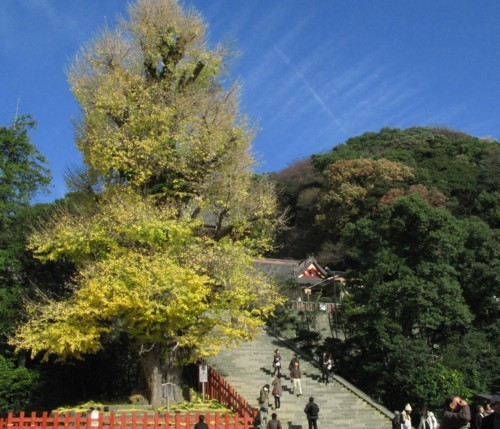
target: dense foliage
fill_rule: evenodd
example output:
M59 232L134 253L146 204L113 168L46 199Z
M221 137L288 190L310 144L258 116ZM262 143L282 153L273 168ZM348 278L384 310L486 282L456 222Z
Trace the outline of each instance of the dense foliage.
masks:
M160 401L160 381L182 382L180 368L233 343L249 339L281 300L274 285L254 271L252 260L264 253L301 259L312 253L325 265L348 272L349 281L339 318L346 336L344 341L326 341L324 347L334 354L341 374L387 406L398 408L407 402L439 406L444 395L454 392L468 397L475 392L499 389L500 345L500 146L497 142L442 128L385 129L351 138L328 153L315 155L280 172L264 177L253 176L249 145L254 132L238 108L238 89L224 80L228 56L224 48L207 49L205 24L196 12L183 10L175 0L140 0L130 7L130 17L113 30L107 29L84 48L69 70L70 87L83 109L76 142L85 159L85 168L72 171L67 180L72 193L50 206L28 206L33 194L47 188L51 178L43 157L30 142L28 132L36 124L28 117L19 117L11 127L0 127L0 394L0 412L32 407L35 393L47 404L95 395L109 398L128 394L138 383L139 366L152 403ZM283 221L278 213L289 209L288 228L281 233L281 250L273 249L273 240ZM54 358L72 364L63 367L47 360ZM281 210L275 198L275 186L280 190ZM303 339L311 340L310 331L301 331ZM22 321L13 337L17 320ZM15 358L12 346L21 353Z
M366 133L337 146L329 153L317 155L275 175L275 179L286 192L282 196L282 204L291 208L291 232L284 231L283 242L289 244L295 227L301 229L300 236L314 238L306 244L300 243L283 248L280 256L297 256L298 251L306 249L323 263L347 271L351 279L340 318L346 336L345 341L330 343L343 374L354 383L389 406L396 408L407 402L438 407L446 394L457 393L470 397L471 393L499 389L498 369L500 362L500 241L499 226L500 144L495 141L480 139L447 129L414 127L406 130L384 128L378 133ZM306 192L315 194L305 205L296 204Z
M37 191L46 191L51 179L49 170L45 166L46 160L31 143L28 133L37 124L28 116L20 116L10 127L0 127L0 331L3 337L0 341L5 342L5 336L10 333L14 319L19 308L20 293L23 286L22 270L25 242L23 229L26 219L27 208L31 199Z
M0 413L3 414L8 411L19 412L30 408L35 399L35 394L37 390L38 378L38 374L24 367L16 367L14 363L0 355Z
M65 293L30 302L26 309L28 317L9 342L19 351L28 350L32 356L67 361L100 352L124 335L142 370L143 391L154 406L159 405L162 398L161 383L170 382L182 386L182 365L216 353L221 348L251 338L280 301L276 286L253 268L252 260L272 247L275 229L280 225L274 188L268 180L253 176L250 143L253 132L238 109L238 89L222 80L227 54L223 48L207 49L206 26L196 12L184 10L176 0L139 0L129 7L129 20L122 20L115 30L106 29L81 51L69 70L71 88L83 110L77 133L77 144L83 155L86 169L70 174L73 207L62 207L30 235L29 248L40 261L50 263L69 260L76 272L66 284Z
M47 191L51 178L45 159L31 142L29 133L36 125L29 115L16 118L11 126L0 127L0 336L0 413L10 409L19 411L32 403L37 386L38 373L24 366L24 359L16 359L12 354L12 350L7 344L7 339L13 332L16 324L22 316L22 299L30 294L32 285L36 277L44 277L43 273L37 270L38 265L25 248L26 244L27 229L34 218L36 210L29 206L31 198L39 191Z

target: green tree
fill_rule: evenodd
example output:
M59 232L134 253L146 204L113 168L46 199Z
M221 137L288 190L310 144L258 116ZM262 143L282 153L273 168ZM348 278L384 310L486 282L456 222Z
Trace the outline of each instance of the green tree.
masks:
M25 289L22 270L24 261L26 260L25 249L28 221L29 203L38 191L47 191L51 178L50 172L45 166L46 160L31 143L28 133L36 125L30 116L21 116L15 120L11 127L0 127L0 297L0 331L3 337L11 332L15 320L20 316L16 313L20 310L20 296L21 290Z
M446 196L448 208L458 217L465 217L474 214L489 222L492 212L484 212L477 206L477 196L484 192L484 202L488 205L489 194L497 192L499 185L499 174L500 146L497 141L477 138L458 131L445 128L415 127L403 130L392 128L383 128L378 133L370 132L348 139L345 143L335 146L331 152L312 156L313 165L320 171L324 171L339 160L352 160L358 158L378 159L382 158L408 166L414 170L414 180L409 184L419 184L431 189L436 188Z
M472 332L460 350L450 350L449 356L457 356L456 360L451 361L455 368L462 370L467 374L471 386L476 386L478 390L487 390L486 385L490 386L489 390L494 391L498 386L499 381L497 369L500 363L500 303L499 299L500 247L500 230L491 227L485 222L475 217L471 217L463 222L463 229L466 234L465 245L459 261L463 293L469 307L474 316L474 325L476 332ZM493 387L496 382L497 387Z
M11 127L0 127L0 144L1 148L0 161L0 171L2 172L0 180L0 196L1 212L3 217L12 214L19 205L24 206L28 205L31 199L37 192L46 190L51 180L50 172L45 166L47 161L31 143L27 132L36 125L29 115L25 115L16 119Z
M3 279L19 265L19 253L23 251L23 242L15 234L11 234L11 229L15 224L16 215L22 208L28 206L35 194L40 191L47 191L51 178L50 172L45 166L47 161L31 143L28 132L35 127L35 122L28 116L21 116L9 127L0 127L0 270Z
M278 173L272 174L271 179L276 182L281 210L291 214L287 219L287 228L283 230L278 239L279 246L276 252L276 257L285 256L300 259L318 252L318 245L321 241L321 232L316 224L310 221L317 216L317 203L320 196L324 181L324 177L319 171L315 170L310 160L303 160L295 163Z
M27 409L35 399L35 395L38 387L38 374L23 367L18 368L10 361L0 354L0 413L4 414L9 411L19 412Z
M30 249L43 261L70 260L78 269L63 300L49 298L28 307L29 318L11 341L16 347L62 360L97 352L120 333L126 335L139 358L152 404L159 405L162 381L181 383L180 370L183 363L216 353L221 348L251 338L280 301L276 287L256 272L252 265L253 259L272 247L272 239L280 221L276 214L277 203L271 182L252 175L249 145L253 132L238 111L237 88L225 85L221 78L225 62L224 49L206 49L205 26L195 11L185 12L175 0L140 0L129 8L130 21L123 20L115 31L106 30L82 51L69 72L72 89L82 107L82 120L79 125L77 143L84 156L86 172L71 176L74 188L83 187L73 200L78 206L77 210L63 210L30 237ZM91 198L83 198L83 190L90 192Z
M20 360L21 367L17 367L12 358L12 351L6 344L7 337L14 331L15 326L22 314L22 297L30 293L30 265L33 261L25 248L30 223L35 212L29 204L36 193L47 191L51 178L50 172L46 167L46 160L31 142L28 132L36 126L30 116L20 116L8 127L0 127L0 342L1 346L0 364L1 378L0 389L0 408L2 413L8 410L20 410L31 402L36 386L37 372L22 367L24 362Z
M351 375L356 367L359 373L356 379L369 390L375 390L389 405L391 390L385 396L382 386L390 386L394 375L404 376L395 367L397 363L406 362L415 368L434 366L435 359L443 354L447 345L460 339L472 327L472 316L463 297L457 263L464 247L465 237L461 222L456 219L446 210L431 207L417 195L413 194L384 207L371 218L366 217L353 224L347 224L341 238L348 249L348 260L352 277L358 280L358 286L353 286L353 304L347 317L348 337L346 343L346 364ZM414 388L405 391L409 392L428 391L429 386L418 384L426 382L416 374L406 375L407 379L412 381ZM426 401L423 396L414 400ZM443 392L433 392L434 397ZM347 362L354 356L352 363Z

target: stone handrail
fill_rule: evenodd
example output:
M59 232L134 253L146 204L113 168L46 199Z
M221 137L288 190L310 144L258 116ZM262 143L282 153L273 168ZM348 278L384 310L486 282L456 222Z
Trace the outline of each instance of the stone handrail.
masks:
M393 412L392 412L385 407L381 405L376 402L366 394L343 378L333 374L333 378L340 384L357 396L386 416L387 418L392 419L394 416ZM308 361L320 370L321 370L319 363L316 362L313 357L305 353L298 349L296 345L292 342L280 336L268 328L267 331L269 334L273 336L288 347L293 350L304 359Z

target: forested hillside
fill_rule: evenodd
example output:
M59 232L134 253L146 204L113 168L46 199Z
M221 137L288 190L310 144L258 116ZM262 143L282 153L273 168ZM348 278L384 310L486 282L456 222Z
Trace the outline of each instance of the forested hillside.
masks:
M403 401L438 405L444 394L455 392L465 395L499 388L498 376L500 339L500 237L498 228L500 219L500 142L473 137L450 129L414 127L404 130L387 128L348 139L328 153L315 155L273 175L281 192L282 207L290 210L290 228L282 234L281 245L275 256L301 258L313 253L324 265L347 271L350 281L341 316L346 336L346 342L328 345L337 358L341 373L361 388L390 406L400 406Z

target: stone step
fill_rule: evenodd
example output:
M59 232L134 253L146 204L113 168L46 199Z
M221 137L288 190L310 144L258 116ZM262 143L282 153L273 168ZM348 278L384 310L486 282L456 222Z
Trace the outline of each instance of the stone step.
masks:
M281 408L276 412L282 423L288 424L289 429L306 428L307 422L303 410L309 396L313 396L320 409L320 429L348 427L352 429L380 429L390 427L390 413L386 410L381 411L366 400L353 390L339 378L333 383L326 385L320 382L320 372L315 365L305 359L301 359L302 381L303 396L298 397L292 394L292 384L287 372L288 359L292 357L293 351L278 339L269 335L264 330L251 343L246 343L235 349L223 351L217 356L208 361L224 377L228 383L254 407L258 407L258 398L261 387L265 384L270 384L273 379L272 356L275 349L279 348L283 357L282 383L284 391L281 400ZM270 401L274 406L274 399L271 395ZM270 409L269 414L275 412Z

